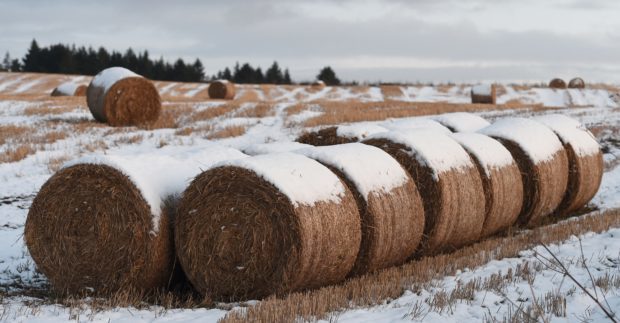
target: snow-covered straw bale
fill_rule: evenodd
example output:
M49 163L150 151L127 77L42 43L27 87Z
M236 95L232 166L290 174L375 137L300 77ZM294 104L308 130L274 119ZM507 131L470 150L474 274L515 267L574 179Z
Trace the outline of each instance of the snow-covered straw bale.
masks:
M496 104L496 88L495 84L480 84L472 87L471 91L471 95L472 103L492 104Z
M569 173L567 190L562 202L556 211L560 215L566 215L579 209L586 205L594 196L600 187L604 170L603 156L599 145L594 136L579 122L567 116L558 114L552 114L533 118L537 121L547 126L556 133L563 145L567 153L569 165Z
M213 81L209 84L208 93L210 98L213 99L231 100L235 98L236 92L235 84L227 80L217 80Z
M460 143L470 155L472 159L476 164L482 180L486 201L486 213L482 233L482 238L506 229L515 224L522 207L523 199L523 185L518 166L510 153L500 142L490 137L477 133L455 133L452 137Z
M566 191L568 179L568 161L566 152L557 136L546 126L536 121L520 118L506 118L497 121L490 126L480 130L481 133L499 140L511 153L518 165L522 175L524 196L524 200L521 213L518 220L519 224L531 224L543 219L555 211L560 204Z
M104 70L97 74L92 80L87 89L87 100L88 106L95 119L100 122L104 122L114 126L144 125L155 122L158 119L161 112L161 100L158 91L151 81L122 67L113 67Z
M429 253L454 248L476 241L480 236L485 217L485 197L481 179L475 165L467 152L453 139L448 135L441 132L426 130L413 130L409 131L379 133L362 142L381 148L398 160L414 179L422 198L425 211L425 228L420 253Z
M342 281L352 269L358 253L361 239L360 217L353 195L341 180L325 166L302 155L290 153L278 153L252 157L218 164L196 177L185 192L179 206L176 222L176 247L180 263L192 284L199 292L219 300L235 300L261 298L271 294L317 287Z
M330 127L309 132L302 134L296 141L298 142L315 146L323 146L334 145L357 142L366 138L376 133L389 131L388 129L371 122L363 122L347 125L342 125Z
M438 115L433 117L433 119L441 124L446 127L453 132L475 132L491 124L488 121L481 117L477 115L471 113L463 112L456 112L454 113L449 113Z
M551 80L548 86L549 88L556 89L566 89L567 87L567 85L565 81L559 78L555 78Z
M25 240L29 250L38 267L48 278L56 290L64 292L77 293L92 289L99 294L136 290L149 291L167 287L175 260L172 233L172 207L193 177L216 162L228 159L243 158L247 156L237 150L213 145L189 149L166 147L155 152L143 153L95 155L82 158L68 163L45 183L35 198L27 218L25 230Z
M53 90L50 96L85 96L86 94L87 86L78 84L73 82L65 82L60 85Z
M582 78L578 77L571 79L568 84L568 88L584 89L585 87L585 82Z
M421 240L424 226L424 212L421 197L412 179L395 159L379 148L359 143L345 144L301 149L295 152L313 159L325 165L340 177L354 195L361 218L362 232L362 243L351 275L356 275L401 264L413 255Z

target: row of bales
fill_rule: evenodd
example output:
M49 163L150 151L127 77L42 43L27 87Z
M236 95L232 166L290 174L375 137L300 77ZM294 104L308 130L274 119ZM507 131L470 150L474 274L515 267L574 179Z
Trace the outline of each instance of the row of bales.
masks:
M497 93L496 84L479 84L472 86L470 93L472 104L496 104ZM570 80L568 84L563 80L559 78L554 78L549 82L548 87L552 89L585 89L585 82L581 77L577 77Z
M90 289L101 295L128 290L152 291L169 288L176 268L180 267L192 286L206 298L224 301L252 299L339 283L350 277L402 264L409 260L453 250L516 226L527 227L548 221L551 216L567 216L584 207L597 192L604 171L600 147L589 131L576 121L562 115L548 115L530 119L508 118L491 123L475 115L461 113L443 115L415 123L392 124L394 131L370 126L367 131L343 126L328 134L301 137L305 143L274 143L252 146L242 151L218 146L195 147L193 151L179 151L179 147L165 147L156 153L136 155L95 155L68 163L45 183L33 201L25 226L25 242L37 266L59 292L79 294ZM331 134L345 139L326 138Z

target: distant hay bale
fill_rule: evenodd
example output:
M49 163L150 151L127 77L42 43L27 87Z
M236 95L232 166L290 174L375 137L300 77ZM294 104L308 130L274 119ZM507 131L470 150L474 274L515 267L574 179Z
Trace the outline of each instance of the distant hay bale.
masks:
M175 236L176 248L181 265L192 284L200 293L212 299L225 301L263 298L269 295L323 286L343 281L354 265L359 250L361 235L360 218L354 197L338 177L320 163L298 154L280 153L252 157L218 165L197 176L186 190L180 203L176 221Z
M477 104L496 104L496 88L495 84L480 84L472 87L471 92L471 97L472 103Z
M481 236L486 237L504 230L515 224L521 210L523 199L523 186L520 171L510 152L498 141L482 134L474 133L457 133L452 136L462 145L476 164L481 177L486 199L485 218Z
M568 88L584 89L585 87L585 83L583 79L578 77L570 80L568 84Z
M524 225L533 224L542 220L555 211L561 203L566 191L568 179L568 161L566 152L557 136L547 127L536 121L520 118L504 118L479 132L499 140L511 153L518 165L522 175L524 196L524 202L517 223Z
M601 151L598 143L592 134L582 125L578 121L566 116L557 114L536 117L535 120L544 124L557 134L567 153L569 165L569 172L567 190L562 202L556 211L557 215L567 215L585 206L594 196L599 189L604 171L603 155Z
M233 149L223 148L217 151L210 149L197 156L196 162L155 155L118 156L104 155L86 157L70 163L53 175L43 186L35 198L29 211L24 230L24 239L29 251L39 270L48 278L54 289L62 293L79 295L92 292L98 295L110 295L120 291L127 292L139 291L149 293L166 288L172 278L175 259L172 226L173 207L178 196L193 176L204 166L227 157L236 158L245 155Z
M253 144L241 150L247 154L252 156L273 153L277 153L290 152L301 149L306 148L310 148L314 146L297 142L296 142L269 142L271 143Z
M379 148L359 143L301 149L295 152L319 161L340 177L354 195L361 218L361 227L362 237L360 249L351 275L358 275L401 264L414 254L421 240L424 227L424 211L420 195L412 179L395 159Z
M311 83L311 86L312 88L321 89L325 88L326 86L325 82L320 80L318 80Z
M362 142L383 149L395 158L407 170L414 180L422 197L425 213L425 221L424 236L418 254L426 254L453 249L478 240L485 220L485 197L481 178L475 165L468 154L455 140L440 132L425 130L415 130L410 131L379 133Z
M151 81L124 68L118 67L112 67L102 71L95 76L90 83L87 90L87 101L89 109L97 121L106 123L113 126L121 126L144 125L152 123L156 121L161 113L161 100L157 90Z
M472 113L462 112L456 112L452 113L441 114L433 117L433 119L449 129L450 131L455 132L475 132L491 124L488 121L481 117Z
M87 85L81 85L71 82L67 82L62 84L57 87L52 91L51 96L55 97L58 96L86 96Z
M564 80L557 78L555 78L551 80L549 84L549 88L556 89L566 89L567 87L566 83Z
M371 123L358 123L350 125L345 125L330 127L310 132L305 133L296 139L297 142L316 146L323 146L334 145L357 142L366 138L376 133L389 131L385 128Z
M232 100L235 98L236 92L235 84L227 80L217 80L213 81L209 84L208 93L210 98L215 99Z

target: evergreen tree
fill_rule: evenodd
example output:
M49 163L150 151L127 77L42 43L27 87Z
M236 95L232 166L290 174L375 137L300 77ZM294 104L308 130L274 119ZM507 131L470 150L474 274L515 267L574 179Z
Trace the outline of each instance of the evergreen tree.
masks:
M204 77L204 67L200 59L196 59L196 60L192 66L192 77L191 81L194 82L202 82Z
M11 65L9 70L12 72L18 72L22 70L22 67L20 62L18 59L14 59L11 61Z
M33 39L31 43L30 47L28 51L23 59L23 70L27 72L37 72L41 70L40 63L40 57L41 51L35 39Z
M221 75L217 78L222 79L223 79L231 81L233 80L233 77L231 72L229 68L227 67L226 67Z
M9 71L11 66L11 60L9 52L7 51L5 55L1 65L0 66L0 70L3 71Z
M284 77L281 70L276 61L274 61L274 62L270 68L266 71L265 76L265 83L278 84L282 84L284 81Z
M283 84L292 84L292 80L291 79L288 68L286 68L284 73L283 80Z
M317 79L322 81L327 85L339 85L340 81L337 77L335 73L330 66L327 66L322 69L321 70L317 76Z

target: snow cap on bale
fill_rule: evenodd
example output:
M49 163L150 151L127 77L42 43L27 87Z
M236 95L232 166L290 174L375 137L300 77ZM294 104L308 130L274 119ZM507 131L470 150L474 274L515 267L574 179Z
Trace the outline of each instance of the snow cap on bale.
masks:
M566 194L561 204L555 212L559 215L566 215L579 209L586 205L594 196L600 187L604 170L603 156L599 145L594 136L578 121L567 116L558 114L551 114L533 118L537 121L547 126L556 133L563 145L568 155L569 169L568 184Z
M336 175L320 163L298 154L279 153L258 156L218 164L196 177L182 196L176 220L176 246L179 260L192 285L202 294L215 300L236 300L260 298L270 295L327 285L342 281L354 265L359 249L361 237L360 217L353 195Z
M485 198L481 179L477 169L467 152L453 139L441 132L426 130L413 130L407 131L379 133L362 142L381 148L398 160L414 179L422 198L425 212L425 222L424 237L418 254L427 254L439 251L456 248L475 241L479 238L485 218Z
M438 115L433 117L433 119L441 124L446 127L453 132L475 132L491 124L488 121L481 117L477 115L471 113L463 112L456 112L454 113L449 113Z
M496 104L496 86L493 84L479 84L471 87L471 95L472 103L492 104Z
M375 123L364 122L347 125L343 125L325 128L303 134L295 141L302 143L309 144L315 146L324 146L351 143L362 140L376 133L389 131L385 128L380 126Z
M217 80L211 82L208 89L208 94L211 99L217 99L230 100L234 99L236 92L235 88L235 84L227 80Z
M522 224L530 224L542 220L553 212L559 205L566 191L568 178L568 164L567 155L559 139L549 128L538 122L532 120L520 118L505 118L497 121L488 127L480 130L480 132L499 140L511 153L518 165L522 175L524 195L524 201L518 222Z
M441 132L448 134L452 131L440 123L430 118L426 117L413 117L409 118L389 119L379 125L392 131L426 130L431 130Z
M451 136L460 143L470 155L476 164L481 176L486 200L486 212L482 233L482 238L506 229L515 224L522 207L523 199L523 186L520 171L510 152L497 140L479 133L456 133Z
M314 147L310 145L297 142L271 142L269 143L253 144L246 147L247 148L242 149L244 153L254 156L255 155L260 155L272 153L278 153L289 152L300 149Z
M424 226L424 211L419 193L412 179L397 161L381 149L359 143L308 148L296 151L325 165L341 178L351 191L356 199L361 218L362 232L362 243L351 275L356 275L404 263L414 253L421 239Z
M216 162L230 158L242 158L246 156L237 150L212 145L188 150L172 147L156 152L140 154L110 155L98 155L82 158L68 163L45 183L35 198L27 218L25 230L26 244L37 266L48 278L57 291L77 294L93 288L97 294L111 294L118 291L153 291L166 287L171 277L175 258L171 222L172 213L169 207L174 204L191 179L203 169Z
M52 91L51 96L86 96L86 89L87 89L86 85L80 85L76 83L72 82L65 82L57 87Z
M158 119L161 112L161 100L157 90L151 81L127 69L120 67L111 67L100 72L93 78L87 89L87 100L88 106L93 116L97 121L107 123L113 126L120 126L143 125L154 122Z

